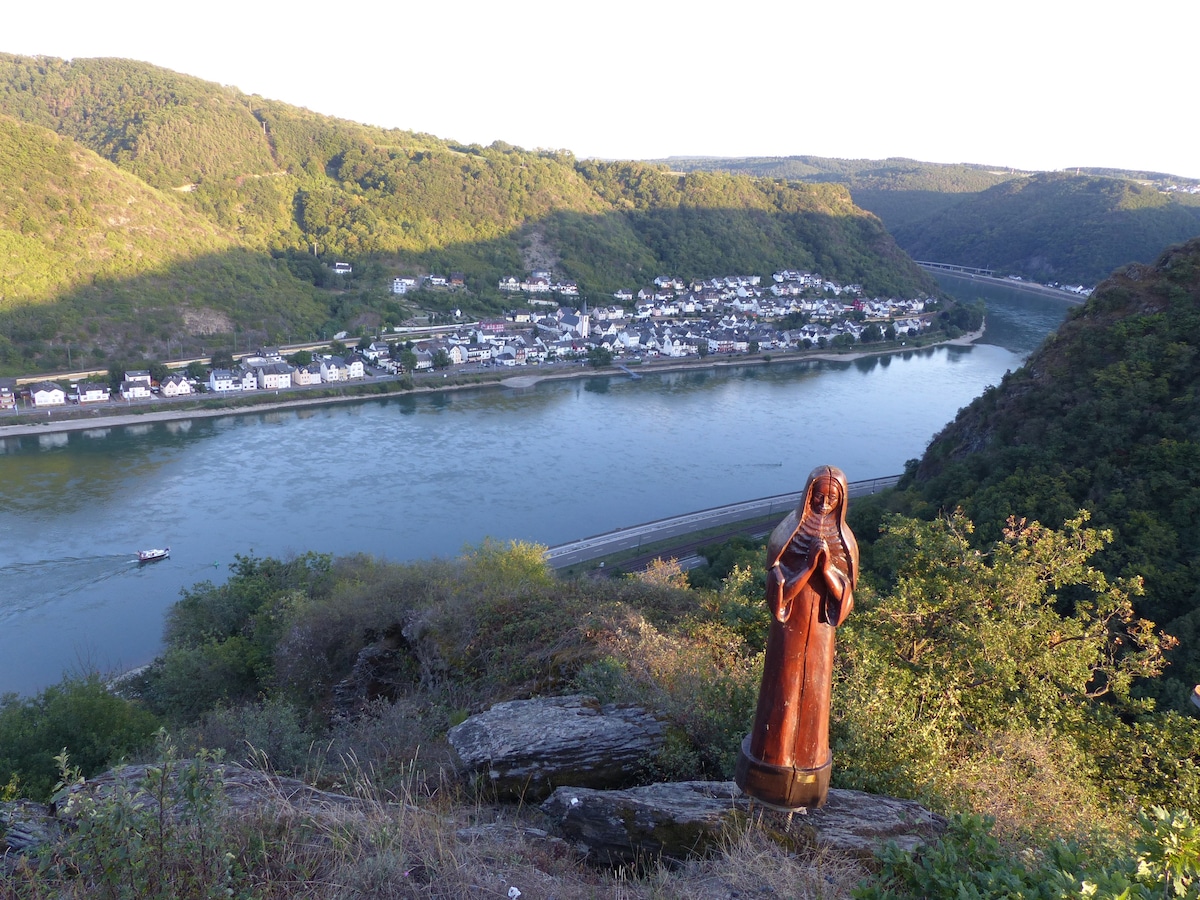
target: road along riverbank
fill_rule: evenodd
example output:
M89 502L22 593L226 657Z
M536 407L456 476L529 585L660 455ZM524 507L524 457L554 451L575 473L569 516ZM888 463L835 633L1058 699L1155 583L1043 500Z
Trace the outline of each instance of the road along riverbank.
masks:
M703 530L787 512L801 502L805 493L801 491L782 494L720 506L619 529L551 547L546 551L546 559L552 568L561 569L580 563ZM901 476L894 475L848 483L850 498L873 494L895 485Z

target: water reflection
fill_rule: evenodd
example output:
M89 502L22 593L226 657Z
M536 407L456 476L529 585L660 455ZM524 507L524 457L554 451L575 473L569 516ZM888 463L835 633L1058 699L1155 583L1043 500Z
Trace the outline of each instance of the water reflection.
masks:
M914 350L852 361L808 361L660 373L539 383L523 390L486 389L375 399L349 404L111 429L103 440L81 433L7 439L0 447L0 592L19 601L0 608L0 690L30 690L57 680L64 667L80 656L126 666L143 662L159 645L163 612L185 587L208 577L219 581L237 553L364 552L396 560L453 555L488 536L556 543L696 509L797 489L814 464L834 461L854 479L897 473L959 409L1019 362L1027 351L981 346ZM140 547L171 545L172 560L140 569L123 566ZM835 410L836 428L812 429L810 410Z

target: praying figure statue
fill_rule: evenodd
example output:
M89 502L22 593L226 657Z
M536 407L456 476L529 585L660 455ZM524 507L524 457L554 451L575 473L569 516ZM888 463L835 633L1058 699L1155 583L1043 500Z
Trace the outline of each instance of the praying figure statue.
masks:
M832 765L828 734L836 629L851 613L858 570L858 546L846 523L848 483L841 469L822 465L809 474L802 501L771 533L767 553L766 601L772 615L754 727L742 744L735 772L735 781L746 794L771 807L784 810L821 806L826 801Z

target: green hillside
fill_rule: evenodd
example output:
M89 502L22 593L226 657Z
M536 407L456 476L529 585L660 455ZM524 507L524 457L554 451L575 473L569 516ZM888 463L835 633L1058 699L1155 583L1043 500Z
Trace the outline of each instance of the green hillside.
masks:
M725 171L730 173L807 182L844 184L850 191L855 204L874 213L882 219L889 230L924 219L955 205L969 195L976 194L1016 177L1016 173L1005 167L965 164L937 164L901 158L848 160L810 156L727 159L673 157L663 162L681 171Z
M8 307L0 326L12 346L0 360L7 371L63 365L70 345L97 359L120 354L162 354L169 343L189 352L231 341L234 328L247 340L279 341L403 320L420 306L433 310L456 307L478 314L497 312L513 301L496 288L499 278L545 267L578 282L585 298L607 301L613 289L642 287L659 274L699 277L810 266L839 281L860 283L873 294L937 294L937 286L908 259L874 217L855 206L845 188L715 173L673 174L663 165L582 163L566 152L530 152L505 144L460 146L428 135L370 127L317 114L141 63L112 59L61 60L0 55L0 113L27 123L19 142L11 125L0 155L22 198L22 211L5 213L3 241L20 243L22 258L7 274ZM124 201L112 166L165 209L155 250L130 259L115 250L106 264L64 256L63 243L89 239L64 232L51 242L23 232L30 223L55 220L54 195L72 196L74 185L65 181L49 193L37 186L56 176L16 144L51 140L52 131L63 148L87 148L109 162L114 194L87 201L100 209ZM449 298L417 295L415 303L398 303L388 291L393 276L463 272L467 291ZM124 312L115 330L81 312L105 307ZM335 259L354 262L354 279L332 279L329 266ZM188 230L209 236L202 248Z
M328 316L312 287L268 255L240 248L236 239L197 212L174 193L156 190L74 142L0 115L0 181L18 189L0 192L0 369L13 373L83 364L102 365L111 357L130 357L173 340L182 352L182 337L192 335L191 350L200 352L211 331L227 332L241 319L270 320L277 331L305 332L319 326Z
M916 259L930 259L1024 274L1037 279L1094 284L1118 266L1132 261L1149 263L1162 248L1200 234L1200 210L1184 205L1153 187L1122 178L1059 174L1042 174L1003 183L924 220L893 228L898 240Z
M810 182L834 182L846 185L856 205L877 214L912 258L997 269L1039 280L1094 284L1129 261L1148 262L1165 246L1200 234L1200 195L1173 189L1191 187L1197 182L1162 173L1080 168L1073 173L1019 173L1007 168L964 164L935 164L904 159L844 160L802 156L777 158L719 159L673 158L665 162L682 171L720 171Z
M1056 528L1082 508L1090 511L1093 525L1114 530L1115 542L1098 557L1109 575L1144 575L1146 592L1137 611L1181 640L1166 689L1178 700L1200 679L1200 404L1200 361L1196 337L1200 330L1200 238L1165 252L1152 266L1130 265L1115 274L1016 372L968 406L932 443L911 476L897 507L929 515L961 507L978 526L980 540L998 540L1007 517L1014 514Z

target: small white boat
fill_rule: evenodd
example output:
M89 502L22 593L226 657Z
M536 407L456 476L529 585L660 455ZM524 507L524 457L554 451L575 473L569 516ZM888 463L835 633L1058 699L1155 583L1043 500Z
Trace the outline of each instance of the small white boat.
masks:
M138 559L139 563L146 563L170 557L170 547L166 548L156 548L144 550L138 552Z

